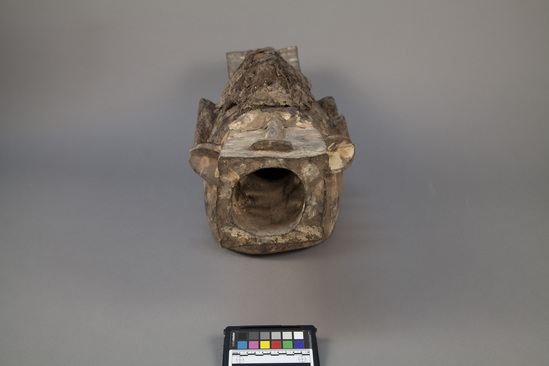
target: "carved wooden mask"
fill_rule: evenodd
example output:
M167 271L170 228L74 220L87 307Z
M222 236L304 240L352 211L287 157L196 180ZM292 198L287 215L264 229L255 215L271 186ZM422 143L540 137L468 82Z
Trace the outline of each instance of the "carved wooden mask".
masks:
M337 219L341 194L343 171L353 162L354 146L350 139L345 119L338 111L334 98L328 97L316 101L311 93L309 80L300 72L296 46L277 51L269 47L252 51L227 53L229 80L217 105L206 99L200 100L196 132L190 160L191 168L204 179L205 204L211 231L222 247L247 254L267 254L309 247L326 240L331 234Z

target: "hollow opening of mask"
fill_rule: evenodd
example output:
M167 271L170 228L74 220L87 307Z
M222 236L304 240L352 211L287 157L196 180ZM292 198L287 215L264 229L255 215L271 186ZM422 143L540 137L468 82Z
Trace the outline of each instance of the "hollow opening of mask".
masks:
M236 224L244 230L259 236L278 235L290 232L299 223L305 202L305 188L302 182L296 174L290 170L281 168L263 168L249 174L237 182L233 192L233 202L232 215Z

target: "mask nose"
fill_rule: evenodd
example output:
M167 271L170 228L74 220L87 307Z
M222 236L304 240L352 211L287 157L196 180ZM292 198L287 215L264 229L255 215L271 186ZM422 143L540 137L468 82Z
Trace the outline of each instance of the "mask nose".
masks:
M273 118L268 122L264 139L259 140L253 143L250 148L251 150L260 151L258 150L275 151L279 151L283 152L288 151L293 151L294 149L293 145L288 141L284 139L285 133L285 129L279 118Z

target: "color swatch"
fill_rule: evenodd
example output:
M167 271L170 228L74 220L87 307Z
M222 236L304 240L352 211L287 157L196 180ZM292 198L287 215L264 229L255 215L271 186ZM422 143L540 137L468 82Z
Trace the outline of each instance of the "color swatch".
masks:
M318 366L318 357L316 349L316 329L312 326L253 326L237 327L233 326L225 328L224 361L224 366L240 365L241 364L270 366L274 364L293 366L298 364L302 366Z
M235 332L237 341L235 349L302 349L306 348L304 335L304 331L286 331L282 332L278 331L265 331L261 332L240 330L242 331Z

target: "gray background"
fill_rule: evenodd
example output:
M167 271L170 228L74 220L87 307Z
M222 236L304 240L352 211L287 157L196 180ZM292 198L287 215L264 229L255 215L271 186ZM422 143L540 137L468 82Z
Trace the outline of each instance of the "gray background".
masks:
M136 1L2 0L0 8L0 365L221 365L222 329L229 324L314 324L318 329L322 365L549 365L549 1L222 1ZM340 217L333 238L312 249L266 257L249 257L221 249L211 236L203 208L202 181L187 164L200 96L217 101L226 82L225 52L266 46L283 47L298 45L302 70L311 81L316 98L333 95L346 118L358 152L354 164L346 171Z

